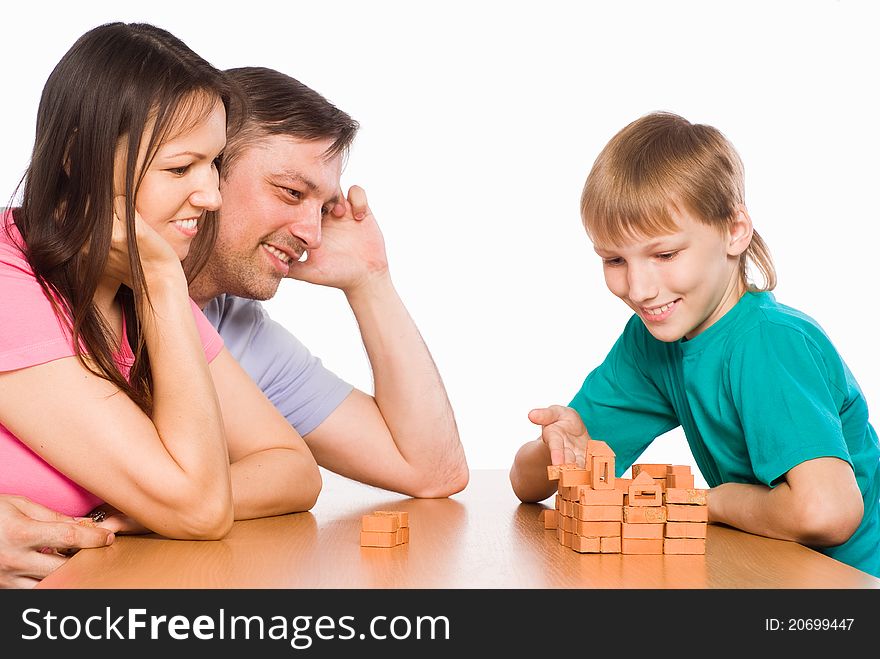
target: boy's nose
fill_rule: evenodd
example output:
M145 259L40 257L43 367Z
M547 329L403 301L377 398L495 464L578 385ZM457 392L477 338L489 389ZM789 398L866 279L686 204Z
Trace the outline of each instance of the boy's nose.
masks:
M644 303L656 298L658 292L658 288L655 281L648 268L641 267L630 265L627 275L628 292L628 296L634 303Z

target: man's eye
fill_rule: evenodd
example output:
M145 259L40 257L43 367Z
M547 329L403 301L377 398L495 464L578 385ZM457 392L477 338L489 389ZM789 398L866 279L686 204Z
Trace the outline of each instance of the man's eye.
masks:
M284 189L285 193L297 200L301 199L302 195L299 191L293 189L285 188Z

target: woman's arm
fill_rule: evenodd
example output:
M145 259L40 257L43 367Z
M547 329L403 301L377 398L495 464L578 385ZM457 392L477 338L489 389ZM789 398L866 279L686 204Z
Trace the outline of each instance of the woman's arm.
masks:
M225 348L209 365L221 404L229 450L235 518L244 519L305 511L314 506L321 489L321 479L317 464L303 439L268 399Z

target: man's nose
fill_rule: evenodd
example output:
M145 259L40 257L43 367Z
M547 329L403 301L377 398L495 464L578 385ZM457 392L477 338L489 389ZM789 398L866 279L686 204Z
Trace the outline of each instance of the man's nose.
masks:
M322 240L322 207L309 204L301 207L301 211L293 221L288 226L290 233L301 241L306 249L313 250L320 247Z

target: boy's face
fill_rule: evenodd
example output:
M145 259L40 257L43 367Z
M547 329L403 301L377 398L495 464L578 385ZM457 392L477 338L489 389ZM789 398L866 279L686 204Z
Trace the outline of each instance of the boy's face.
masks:
M679 228L677 232L633 241L620 245L593 245L603 261L604 276L609 290L621 299L639 315L652 335L662 341L669 342L696 336L714 323L733 307L745 291L739 273L739 258L751 239L751 223L744 211L738 213L729 230L722 231L701 222L687 211L669 210Z

